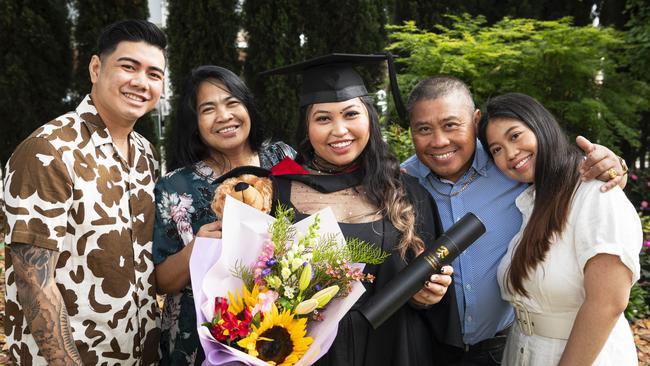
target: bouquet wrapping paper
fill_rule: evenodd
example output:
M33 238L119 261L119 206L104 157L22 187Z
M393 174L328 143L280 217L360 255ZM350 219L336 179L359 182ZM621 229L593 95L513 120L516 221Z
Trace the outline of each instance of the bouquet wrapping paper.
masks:
M274 218L231 197L227 197L224 209L222 239L196 238L190 262L190 272L196 312L199 337L206 357L203 365L268 365L267 363L244 352L216 341L203 323L212 319L214 315L215 297L227 297L229 292L233 293L243 287L243 281L232 274L234 266L242 263L248 265L255 262L262 251L263 242L268 236L268 230ZM364 286L356 280L352 286L352 290L347 296L333 299L322 313L324 320L307 322L307 335L314 339L308 350L296 365L310 365L326 353L336 336L339 322L346 313L365 292ZM332 210L327 208L293 225L299 233L305 233L317 214L320 218L319 235L330 234L336 235L338 245L345 245L345 241Z

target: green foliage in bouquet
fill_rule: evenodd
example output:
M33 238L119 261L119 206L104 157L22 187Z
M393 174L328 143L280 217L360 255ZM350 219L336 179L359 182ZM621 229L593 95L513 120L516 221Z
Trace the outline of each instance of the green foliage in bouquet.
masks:
M237 263L232 274L242 279L247 289L257 286L263 291L272 291L277 294L276 304L280 311L290 310L300 316L310 316L318 319L318 309L323 309L332 298L346 295L350 292L355 281L373 282L374 276L364 273L356 263L381 264L390 254L375 246L355 238L348 238L344 246L339 246L335 235L331 233L318 235L321 221L318 214L305 234L297 233L293 225L294 213L292 209L280 205L276 211L276 220L269 226L269 236L257 261L252 267Z

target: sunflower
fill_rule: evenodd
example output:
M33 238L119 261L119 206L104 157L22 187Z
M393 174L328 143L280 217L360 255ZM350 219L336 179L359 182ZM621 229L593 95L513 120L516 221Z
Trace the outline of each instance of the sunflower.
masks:
M256 284L250 292L244 285L242 292L243 292L243 296L236 289L234 295L230 292L228 292L229 302L228 311L229 311L235 314L241 314L245 308L254 308L258 304L259 300L259 295L260 291L257 285Z
M264 316L262 323L258 327L253 324L251 332L246 337L236 343L251 355L269 363L269 364L281 366L290 366L297 362L304 354L313 340L311 337L306 337L306 318L298 319L294 319L294 315L288 309L279 314L276 306L273 306L272 311Z

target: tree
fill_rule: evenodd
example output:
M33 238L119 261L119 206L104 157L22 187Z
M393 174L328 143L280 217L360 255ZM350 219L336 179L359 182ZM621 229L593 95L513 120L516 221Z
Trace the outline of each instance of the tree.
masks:
M516 91L528 94L536 98L549 109L572 135L581 134L617 150L623 141L629 141L635 148L639 146L638 124L641 112L649 107L646 99L648 84L635 80L630 73L625 71L629 62L626 56L623 34L611 28L575 27L567 18L554 21L540 21L528 19L506 19L487 27L484 17L472 18L466 15L462 17L452 17L455 26L451 28L439 27L439 33L418 30L413 23L390 27L391 48L409 56L401 59L406 70L401 79L406 86L401 90L410 90L416 81L435 74L455 75L469 84L479 105L492 95ZM605 75L601 80L597 75Z
M72 105L76 106L90 91L91 84L88 69L88 64L92 55L97 53L97 39L102 29L108 25L116 21L129 18L140 19L147 19L149 14L147 0L120 0L104 1L82 0L73 0L75 12L74 39L75 43L76 61L74 67L74 78L72 98Z
M630 17L630 13L625 11L626 9L626 3L630 4L639 3L635 0L601 0L599 3L598 15L599 15L600 24L607 26L615 27L616 29L623 30Z
M306 0L304 8L305 19L303 31L306 41L303 47L307 59L333 52L367 54L381 52L385 49L387 41L385 27L387 20L385 9L386 5L384 0ZM369 92L376 91L383 84L385 65L378 65L358 69L366 83Z
M391 20L393 24L401 25L404 21L414 21L418 28L432 30L438 25L448 25L448 19L443 16L446 14L459 14L463 12L468 12L468 9L464 6L462 1L446 0L437 1L415 0L394 0L391 8L392 12Z
M147 0L112 0L108 1L74 0L73 2L76 13L74 31L75 48L76 54L74 68L73 90L70 94L71 99L70 108L76 107L91 89L91 85L88 68L91 57L98 52L97 47L97 40L102 29L113 22L125 19L147 19L149 15ZM156 144L155 123L150 113L139 119L134 128L138 132L151 142Z
M178 108L178 100L183 88L183 82L192 69L198 66L210 64L227 68L237 74L240 70L239 54L236 43L240 24L240 18L237 10L238 0L198 0L194 1L168 0L167 34L169 43L168 50L169 75L173 97L171 102L172 112L165 124L172 127L165 129L168 137L174 136L176 127L175 114ZM166 138L168 155L175 150L168 147L173 143L173 138ZM169 156L167 161L171 161L174 157Z
M585 25L590 24L590 13L592 2L583 0L543 0L539 1L529 0L465 0L461 1L451 0L439 0L435 1L425 0L394 0L392 7L392 24L400 25L405 21L414 20L419 29L435 30L438 25L448 27L452 25L450 18L444 16L449 15L459 15L467 13L473 16L483 15L486 19L488 24L494 24L504 17L519 18L529 18L543 20L553 20L568 16L574 17L574 23L578 25Z
M275 139L282 140L291 144L295 143L294 134L298 120L298 93L300 86L297 75L258 77L260 72L304 60L300 45L301 11L301 2L294 0L282 0L271 2L260 0L246 0L243 6L244 20L244 27L248 36L248 45L244 71L245 80L252 89L265 122L267 132Z
M67 90L70 85L71 77L72 53L70 43L70 24L68 18L68 11L65 0L29 1L5 0L0 3L0 92L0 112L3 122L2 138L0 142L0 162L4 165L17 145L39 126L56 117L66 111L65 100Z
M630 63L630 71L634 78L650 84L650 5L647 1L641 0L628 0L626 11L630 18L627 24L626 40L629 45ZM624 144L623 149L624 155L627 161L635 161L638 157L641 167L648 167L648 155L650 152L650 112L644 112L640 124L640 146L637 150L628 144ZM650 99L648 95L645 100Z
M210 64L224 67L238 74L240 69L239 55L236 44L237 36L240 26L240 18L236 10L238 0L200 0L194 1L168 0L167 32L169 44L169 66L173 95L181 95L182 82L192 69L200 65Z

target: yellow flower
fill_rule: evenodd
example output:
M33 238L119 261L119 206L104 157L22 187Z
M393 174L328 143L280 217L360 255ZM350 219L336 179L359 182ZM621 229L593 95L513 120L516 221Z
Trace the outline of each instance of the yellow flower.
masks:
M280 314L274 305L272 311L264 315L264 318L259 327L253 325L252 330L247 337L236 343L251 355L269 363L273 365L284 366L290 366L296 363L304 354L314 339L306 336L306 318L298 319L294 319L294 315L287 309Z
M244 285L243 288L243 298L240 294L238 290L236 290L234 295L230 292L228 292L229 302L228 310L234 314L239 314L247 307L252 309L258 304L259 300L259 295L260 291L257 285L254 285L253 290L249 291Z
M334 285L332 286L331 286L321 290L312 296L311 299L314 299L318 301L318 308L321 308L328 304L331 299L337 294L339 290L339 286L335 285Z

